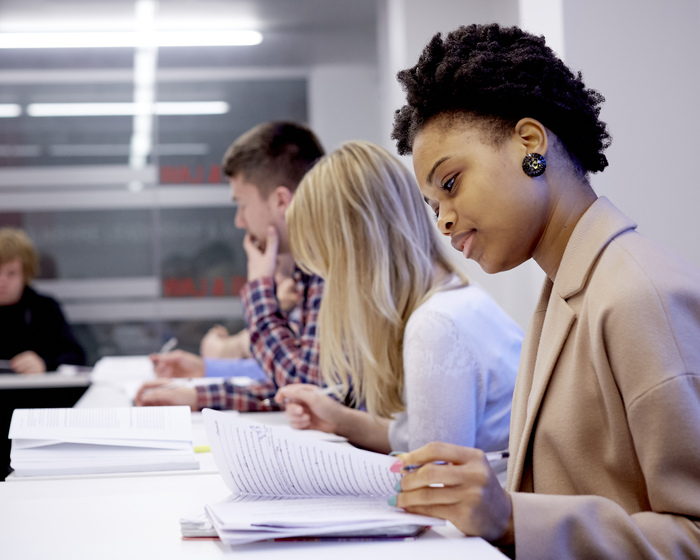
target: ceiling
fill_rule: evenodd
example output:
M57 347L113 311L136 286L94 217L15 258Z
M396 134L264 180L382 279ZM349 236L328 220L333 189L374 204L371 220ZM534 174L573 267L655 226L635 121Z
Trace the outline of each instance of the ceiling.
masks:
M213 67L309 66L323 64L352 63L375 64L377 57L376 34L377 0L196 0L159 0L157 21L177 27L184 22L195 25L255 28L263 33L263 42L257 46L237 47L161 48L158 55L160 68ZM133 21L134 0L0 0L0 31L34 30L39 31L56 31L95 30L126 25ZM59 49L47 50L24 49L0 51L0 69L129 68L133 63L133 51L129 49Z

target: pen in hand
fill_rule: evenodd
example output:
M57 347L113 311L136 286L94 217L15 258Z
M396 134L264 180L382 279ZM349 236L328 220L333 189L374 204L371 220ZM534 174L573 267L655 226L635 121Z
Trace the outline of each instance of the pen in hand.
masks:
M332 385L324 388L320 390L320 393L328 396L338 392L342 391L343 387L342 385ZM274 398L267 398L260 401L265 406L270 406L275 404ZM289 400L285 398L283 402L285 403Z
M159 354L164 354L174 350L178 343L178 341L176 337L172 337L166 341L163 345L159 351Z
M504 451L488 452L485 453L485 456L488 462L492 462L508 458L509 456L509 451L505 450ZM404 472L411 472L418 469L423 465L417 464L412 465L407 465L403 466L400 470ZM432 464L441 465L445 465L449 463L443 461L436 461Z

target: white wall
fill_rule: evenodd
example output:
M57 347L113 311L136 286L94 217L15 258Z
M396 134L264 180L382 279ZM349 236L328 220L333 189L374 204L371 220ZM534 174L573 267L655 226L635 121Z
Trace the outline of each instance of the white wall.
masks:
M543 35L574 71L582 70L587 85L600 91L606 97L601 116L608 124L614 140L607 153L611 167L591 178L597 193L608 197L639 224L639 230L700 265L700 243L694 229L700 202L697 163L700 159L695 138L700 128L700 0L586 0L432 0L381 0L378 27L379 66L324 66L313 68L310 80L310 122L330 151L346 140L362 138L379 143L394 153L394 143L390 138L394 111L406 100L395 78L397 71L414 65L427 41L438 31L447 32L462 24L496 22L506 25L517 24L532 32ZM544 275L533 261L512 271L488 276L475 264L449 248L456 261L465 266L472 279L484 286L524 328L535 304ZM410 157L404 161L411 168Z
M391 150L396 149L389 137L393 112L404 103L404 95L394 79L398 70L414 65L425 43L437 31L449 31L462 24L496 21L505 25L517 24L532 32L544 35L552 47L574 71L582 70L586 84L598 90L606 97L601 116L608 124L614 140L607 152L610 167L603 172L592 176L592 185L598 194L607 196L639 225L639 231L673 249L700 266L700 237L695 231L700 200L699 161L697 136L700 124L700 0L499 0L435 0L429 3L418 0L383 0L380 5L379 31L382 145ZM486 288L524 328L536 302L544 275L532 260L512 271L490 276L469 260L467 268L471 277Z
M395 153L395 144L390 138L394 111L405 103L405 96L395 78L399 70L415 65L423 48L437 31L447 33L464 24L497 22L506 25L518 25L518 0L434 0L430 3L419 0L384 0L379 19L380 80L382 87L382 145ZM449 245L449 238L443 238L456 263L466 269L472 281L482 285L521 326L525 328L537 300L544 275L536 264L529 262L514 270L496 275L486 275L474 261L467 261ZM405 163L412 169L411 158L406 158Z
M564 4L565 38L567 62L572 69L581 70L587 85L600 91L605 97L601 117L608 125L614 140L607 153L610 166L604 172L593 176L592 184L597 193L606 196L638 224L638 231L674 250L700 267L700 235L696 232L700 207L700 154L698 140L700 126L700 0L588 0L584 3L568 0Z
M369 65L325 65L312 67L309 77L309 125L316 133L328 152L338 147L345 141L361 139L381 144L381 129L379 125L380 106L378 102L380 92L377 66Z

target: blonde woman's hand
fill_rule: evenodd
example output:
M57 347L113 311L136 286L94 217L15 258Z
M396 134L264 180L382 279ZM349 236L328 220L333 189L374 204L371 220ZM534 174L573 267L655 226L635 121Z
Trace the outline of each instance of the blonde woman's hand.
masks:
M483 451L444 443L433 442L417 450L399 456L396 466L423 465L416 470L404 475L401 481L401 491L396 497L395 505L411 513L421 514L449 520L466 535L482 537L501 546L513 545L514 537L511 497L501 486ZM434 464L440 461L448 464ZM444 487L436 487L439 483Z
M194 387L173 385L172 381L168 379L158 379L146 382L139 388L134 399L135 406L168 406L185 405L190 407L194 411L198 410L197 403L197 392Z
M278 389L274 401L285 406L285 414L291 427L298 429L311 429L323 431L329 433L338 433L338 428L346 407L323 393L319 387L311 384L294 383Z

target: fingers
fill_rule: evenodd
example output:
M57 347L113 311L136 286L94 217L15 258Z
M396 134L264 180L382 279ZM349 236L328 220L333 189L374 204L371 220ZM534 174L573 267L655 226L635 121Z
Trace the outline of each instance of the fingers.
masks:
M422 465L439 461L455 464L462 464L471 461L477 460L481 461L484 457L484 452L478 449L471 448L454 445L441 442L432 442L412 452L403 454L399 457L404 465Z
M279 239L278 233L275 227L270 225L267 229L266 245L265 246L264 254L272 259L273 265L276 265L278 251Z
M273 277L274 275L279 242L277 232L274 226L268 226L267 235L264 251L256 246L254 240L249 233L244 239L244 246L247 256L248 280L253 281L265 277Z
M460 502L461 494L457 492L452 487L437 488L426 487L420 489L408 492L403 491L397 495L397 507L408 509L425 508L439 506L449 506L454 505Z
M169 378L173 377L173 370L172 366L169 362L163 355L159 355L151 358L154 365L154 372L157 377L164 378Z
M291 427L297 429L309 429L311 424L311 418L304 406L294 403L289 403L285 409L285 414Z
M17 373L27 374L32 373L41 373L46 372L46 365L42 358L32 351L26 351L17 355L10 360L10 367Z
M207 335L211 335L216 336L221 338L225 338L229 336L229 332L228 331L224 326L220 325L214 325L207 333Z
M160 390L156 389L152 389L143 392L139 397L138 402L135 398L135 403L139 406L165 406L178 404L174 402L175 398L172 391Z
M312 385L299 383L295 383L286 386L279 389L274 399L279 404L285 403L285 414L289 422L290 426L296 429L309 429L313 426L311 407L318 388Z
M139 406L159 406L182 405L188 405L193 410L197 410L197 390L193 387L161 388L157 386L150 388L143 388L143 391L140 390L138 395L138 402L135 398L135 403Z
M290 403L303 404L307 409L312 407L319 395L318 389L315 385L300 383L293 383L279 389L274 398L275 402L289 407Z
M280 277L275 276L275 279L277 286L278 299L280 294L284 297L296 297L296 282L294 278L290 277Z
M405 475L401 482L401 491L408 491L438 485L449 487L464 485L484 487L487 483L490 475L490 465L479 460L475 460L466 464L452 465L444 465L432 463L425 464L415 471Z
M435 442L410 453L403 454L399 458L406 474L400 481L400 491L393 504L411 513L419 513L449 520L465 534L482 536L488 540L498 539L505 535L512 523L512 507L509 495L502 488L483 451ZM407 464L422 465L414 471L405 470Z
M150 381L144 382L138 390L134 398L134 403L138 405L144 405L144 401L145 395L152 391L156 388L162 385L169 383L169 379L158 379Z
M162 354L158 353L153 353L149 357L154 366L154 372L157 377L172 377L173 374L170 355L171 353Z
M300 383L293 383L280 388L275 396L275 402L282 403L286 400L297 400L306 401L319 391L316 385Z
M244 238L243 242L243 246L244 250L249 258L253 256L258 256L263 253L259 247L259 245L251 234L247 233Z
M434 488L424 488L408 492L401 492L396 498L396 506L403 508L406 512L427 515L449 520L459 529L467 535L480 536L490 541L501 539L507 534L506 542L512 538L512 534L508 534L512 529L512 504L510 495L499 486L493 488L464 484L456 487Z

